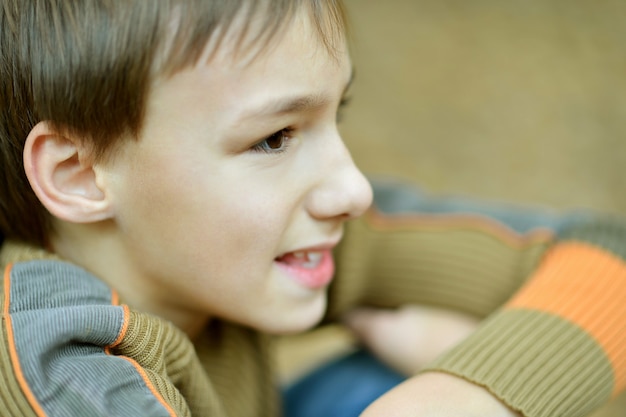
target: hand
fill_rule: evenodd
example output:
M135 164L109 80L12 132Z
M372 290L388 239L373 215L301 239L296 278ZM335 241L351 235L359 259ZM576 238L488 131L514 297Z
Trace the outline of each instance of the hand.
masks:
M517 413L510 409L484 388L457 377L442 373L430 372L413 377L391 390L369 406L359 417L521 417L521 414Z
M424 366L448 349L458 343L470 334L478 326L478 320L467 315L450 311L413 305L409 305L396 310L388 310L369 308L360 308L352 311L345 318L345 323L366 346L370 350L381 360L389 366L406 375L414 375Z

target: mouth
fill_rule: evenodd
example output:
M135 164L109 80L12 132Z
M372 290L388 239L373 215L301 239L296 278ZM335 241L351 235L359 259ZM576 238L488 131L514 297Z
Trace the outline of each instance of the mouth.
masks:
M332 280L334 273L334 263L330 249L324 249L320 250L303 250L286 253L274 259L275 264L291 278L300 284L308 288L313 289L321 288L327 286Z
M313 269L317 267L322 260L323 256L323 251L297 251L285 254L277 258L277 261L280 262L292 265L298 265L303 268L309 269Z

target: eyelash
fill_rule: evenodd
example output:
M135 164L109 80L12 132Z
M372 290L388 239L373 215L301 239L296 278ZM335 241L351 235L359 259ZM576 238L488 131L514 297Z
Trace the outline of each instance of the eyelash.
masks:
M255 152L262 152L268 154L277 154L285 152L289 148L290 144L291 135L293 132L294 128L285 128L276 132L254 145L251 150ZM343 109L351 102L351 97L343 97L338 106L336 117L337 124L343 119ZM268 141L278 136L276 135L282 135L283 141L280 148L272 148L268 146Z
M292 128L284 128L274 133L256 144L250 149L255 152L261 152L269 154L278 154L284 152L289 148L291 141L290 141L293 130ZM273 148L268 145L269 141L280 136L282 140L280 148Z

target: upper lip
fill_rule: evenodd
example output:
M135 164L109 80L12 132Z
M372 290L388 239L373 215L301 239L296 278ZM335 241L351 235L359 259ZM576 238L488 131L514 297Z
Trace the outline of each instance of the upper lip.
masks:
M341 239L341 237L338 237L326 242L317 244L313 244L309 246L304 246L300 248L286 251L276 257L279 258L286 255L286 254L300 252L312 252L330 250L334 249L337 246Z

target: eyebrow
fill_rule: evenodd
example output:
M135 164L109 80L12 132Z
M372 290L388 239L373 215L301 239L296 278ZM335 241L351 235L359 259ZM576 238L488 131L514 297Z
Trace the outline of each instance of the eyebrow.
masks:
M249 118L261 115L282 115L301 112L312 111L324 107L331 101L328 97L321 95L304 95L306 96L301 96L282 98L266 103L258 108L250 110L243 118ZM342 97L348 91L354 79L354 71L352 71L349 79L342 93Z
M316 110L328 104L330 100L326 96L318 95L309 95L283 99L280 99L274 102L271 102L264 106L262 112L268 114L282 114L293 113Z

